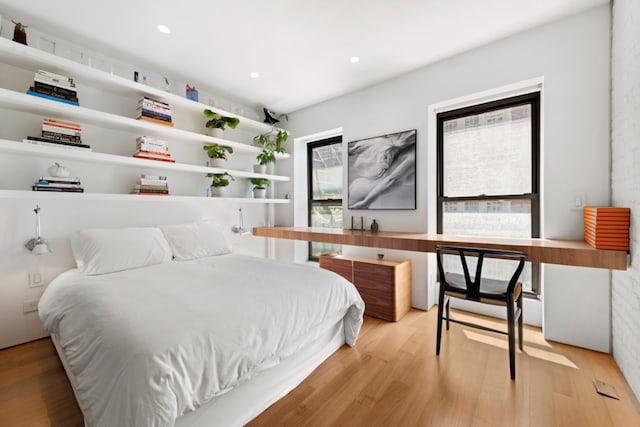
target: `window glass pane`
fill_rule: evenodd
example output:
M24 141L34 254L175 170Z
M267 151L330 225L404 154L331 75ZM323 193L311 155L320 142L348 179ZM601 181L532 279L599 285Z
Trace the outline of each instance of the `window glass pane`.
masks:
M311 214L311 226L315 227L334 228L341 229L343 224L343 212L342 205L334 205L330 206L326 205L319 206L317 205L312 207ZM341 251L341 245L326 243L312 242L311 246L310 255L312 257L317 257L322 254L337 251Z
M443 203L442 226L442 234L463 235L481 235L505 237L531 237L531 200L511 199L499 200L449 201ZM483 268L483 277L507 281L515 268L512 261L487 259ZM526 292L531 292L532 288L531 264L527 262L520 279ZM444 261L446 269L463 274L459 257L447 256ZM475 271L475 260L469 256L468 261L471 270Z
M532 192L532 164L531 105L527 104L444 121L443 126L443 196L448 197L512 194L524 194Z
M341 143L337 143L313 148L312 153L311 171L312 189L312 198L315 200L338 199L342 199L342 183L343 179L342 164Z
M454 235L471 235L509 237L531 237L531 200L527 199L503 200L447 201L443 203L442 226L442 233Z

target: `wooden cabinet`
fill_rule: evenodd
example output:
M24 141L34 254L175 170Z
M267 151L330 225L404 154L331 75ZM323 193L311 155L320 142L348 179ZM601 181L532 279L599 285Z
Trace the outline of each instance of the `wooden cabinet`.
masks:
M365 303L365 314L385 320L392 321L398 321L408 312L411 306L411 260L399 262L345 257L341 256L321 255L320 260L320 267L337 273L354 284L358 290Z

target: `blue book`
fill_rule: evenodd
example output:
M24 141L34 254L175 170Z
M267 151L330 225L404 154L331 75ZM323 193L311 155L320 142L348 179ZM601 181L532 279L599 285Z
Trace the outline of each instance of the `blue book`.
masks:
M73 105L79 106L78 102L55 97L40 93L29 90L29 91L26 92L27 94L47 99L51 100L65 103Z

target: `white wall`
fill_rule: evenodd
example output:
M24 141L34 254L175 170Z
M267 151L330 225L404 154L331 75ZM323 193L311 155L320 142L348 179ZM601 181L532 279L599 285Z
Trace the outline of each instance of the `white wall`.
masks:
M353 140L410 129L417 129L417 209L413 211L345 211L345 223L349 223L351 215L364 215L366 224L376 217L382 230L426 232L435 212L429 211L427 197L435 191L435 172L430 164L433 155L428 152L429 141L428 114L429 106L449 100L540 77L544 77L544 122L542 157L543 237L562 239L582 239L582 212L569 209L574 192L586 193L589 205L607 204L609 200L609 8L604 6L579 15L540 27L445 60L367 89L328 101L291 114L290 127L294 135L303 136L338 128L343 129L343 144ZM553 320L544 324L546 338L609 352L609 275L608 271L545 265L543 269L544 281L544 316ZM430 305L427 295L427 276L432 281L434 276L427 271L427 256L404 253L392 256L413 257L413 305L423 309ZM279 206L277 218L279 224L294 224L293 206ZM278 242L278 256L285 258L293 257L293 242ZM578 326L589 334L575 334L566 325ZM347 248L349 252L362 252L357 248ZM435 41L425 41L425 50L428 46ZM280 191L293 192L291 186Z
M75 230L92 227L144 226L188 222L204 218L214 218L222 224L236 252L261 256L268 254L267 242L263 238L231 235L231 226L239 222L238 208L242 207L246 227L269 225L271 221L269 214L271 210L267 205L206 198L181 200L156 198L130 201L91 197L79 199L55 200L37 193L4 193L0 193L0 349L45 336L37 312L23 314L23 301L39 298L45 287L29 288L29 271L39 271L47 284L59 273L75 266L69 243L69 235ZM141 173L159 173L150 166L149 170L76 161L61 161L75 176L79 176L87 193L128 193ZM29 190L37 176L47 175L46 170L56 159L35 158L25 155L1 153L0 158L0 190ZM93 151L128 156L134 153L137 134L83 124L83 141L91 145ZM106 93L77 83L81 106L132 117L139 94ZM43 117L39 115L29 114L0 109L0 139L20 140L29 135L38 135ZM172 195L204 196L210 181L205 175L165 171ZM0 87L24 93L33 81L33 72L0 63ZM29 255L23 244L35 235L35 203L41 206L42 235L49 241L53 253L37 257ZM182 163L203 164L208 160L199 143L169 143L172 154ZM204 133L205 118L173 108L172 112L177 126L183 129ZM229 161L229 168L249 170L254 162L251 154L234 153ZM230 196L249 196L250 186L247 180L237 179L230 187ZM1 36L10 38L12 25L5 19ZM29 28L30 46L37 46L37 29ZM229 139L242 141L250 137L234 130ZM117 61L101 57L105 62L129 69ZM59 41L58 46L66 46L65 42Z
M630 235L631 255L630 266L626 272L616 271L612 272L612 320L613 354L620 368L637 397L640 398L640 253L637 248L640 241L640 77L638 71L640 67L640 2L633 0L617 0L613 2L612 61L612 202L613 206L630 207L632 216Z

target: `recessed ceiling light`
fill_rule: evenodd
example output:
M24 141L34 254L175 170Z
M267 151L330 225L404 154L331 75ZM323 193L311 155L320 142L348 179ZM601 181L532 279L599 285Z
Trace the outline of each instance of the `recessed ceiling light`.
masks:
M169 27L165 25L161 24L157 26L157 30L162 33L165 34L169 34L171 31Z
M350 59L350 62L356 64L354 63L358 63L360 61L360 57L356 56L352 56Z
M251 72L250 75L250 77L256 79L260 77L260 74L257 72Z

